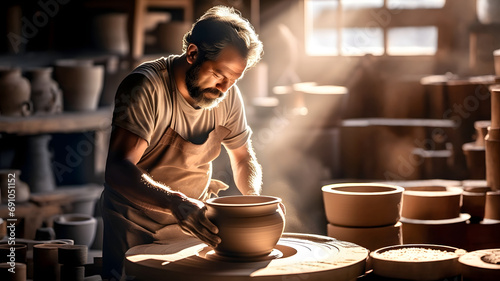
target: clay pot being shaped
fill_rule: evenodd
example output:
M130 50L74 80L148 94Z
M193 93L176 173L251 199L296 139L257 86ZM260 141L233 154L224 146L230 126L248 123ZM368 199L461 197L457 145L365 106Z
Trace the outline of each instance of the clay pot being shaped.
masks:
M104 66L100 65L93 65L92 61L65 60L56 62L55 71L55 75L56 79L59 83L63 93L64 111L92 111L97 109L103 86L104 78Z
M28 116L31 114L32 108L30 100L30 96L31 90L29 81L21 75L21 68L8 68L4 67L0 69L0 115L9 116Z
M227 257L242 258L256 258L265 256L271 253L283 233L285 222L284 215L279 205L281 201L280 198L269 196L228 196L226 197L212 198L207 200L207 217L217 226L219 230L218 234L221 239L221 243L214 249L216 254Z
M59 113L63 111L62 93L58 83L52 79L53 67L41 67L39 68L31 68L26 70L27 75L30 79L31 85L31 100L33 104L33 110L35 114L54 113Z
M93 217L89 215L81 214L63 214L61 215L56 215L53 220L53 224L54 230L56 234L56 239L69 239L73 240L75 245L87 245L89 248L93 242L95 237L97 224L97 220Z
M334 225L356 227L369 227L393 225L399 221L401 208L401 200L404 189L399 186L371 183L344 183L342 184L335 184L327 185L322 187L323 197L326 215L328 222Z

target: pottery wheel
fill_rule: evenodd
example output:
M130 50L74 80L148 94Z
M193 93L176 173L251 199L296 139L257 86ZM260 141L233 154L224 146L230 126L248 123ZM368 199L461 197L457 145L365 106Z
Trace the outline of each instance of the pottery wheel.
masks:
M197 239L193 238L170 244L150 244L136 246L127 251L124 265L126 276L137 278L133 280L162 280L166 278L170 280L232 280L287 280L289 276L292 280L339 280L354 280L365 273L365 264L369 251L362 247L352 243L341 241L325 236L288 233L284 233L272 253L268 256L255 260L234 259L219 256L208 246Z

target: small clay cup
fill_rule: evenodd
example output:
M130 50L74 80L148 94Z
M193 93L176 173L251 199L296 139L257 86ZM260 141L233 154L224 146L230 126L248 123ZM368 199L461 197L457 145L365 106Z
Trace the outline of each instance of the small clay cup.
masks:
M285 224L285 220L283 212L279 205L282 202L280 198L269 196L226 196L228 197L211 198L206 201L207 209L207 217L217 226L219 230L218 234L221 239L221 243L214 249L216 254L227 257L249 259L264 257L271 253L281 236L283 232Z
M89 248L93 242L95 237L97 224L97 220L92 216L84 214L63 214L61 215L56 215L53 220L55 235L56 233L56 239L72 239L75 245L85 245Z

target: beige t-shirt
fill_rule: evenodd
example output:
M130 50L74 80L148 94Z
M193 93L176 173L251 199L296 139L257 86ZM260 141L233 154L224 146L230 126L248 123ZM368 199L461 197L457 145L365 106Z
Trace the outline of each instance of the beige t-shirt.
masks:
M184 139L196 144L202 144L214 128L221 125L232 131L223 141L223 145L229 149L235 149L245 144L249 139L252 132L247 123L241 94L236 84L228 91L226 98L214 109L196 109L191 106L178 91L171 67L175 56L170 56L141 64L125 78L118 88L115 98L115 107L113 115L113 125L126 129L147 141L149 145L145 152L145 155L154 148L168 127L172 127Z

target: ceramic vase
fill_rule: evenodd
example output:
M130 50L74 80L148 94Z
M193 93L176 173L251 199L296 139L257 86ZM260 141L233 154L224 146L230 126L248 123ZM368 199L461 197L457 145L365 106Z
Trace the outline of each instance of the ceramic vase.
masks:
M127 31L127 25L128 15L125 13L105 13L97 16L93 20L94 40L97 47L105 51L120 55L127 55L129 51L129 41Z
M54 113L59 113L63 111L62 92L58 83L52 79L53 67L41 67L39 68L35 68L27 69L26 71L31 83L31 99L33 106L33 111L35 114Z
M323 198L326 215L328 222L334 225L352 227L372 227L393 225L397 223L400 217L403 188L399 186L371 183L367 184L363 183L345 183L341 184L336 184L326 185L322 187Z
M221 239L221 243L214 249L217 254L221 256L240 258L256 258L265 256L271 253L283 233L285 222L284 215L279 205L281 201L280 198L269 196L229 196L223 197L208 199L206 203L207 207L207 217L217 226L219 230L218 234Z
M56 215L53 219L53 225L56 236L56 239L72 239L75 245L85 245L89 248L91 246L95 237L97 224L97 220L93 217L89 215L81 214L63 214L61 215Z
M94 65L92 61L81 61L75 60L73 61L60 61L56 62L55 71L55 77L59 84L63 92L64 111L92 111L97 109L103 87L104 77L104 65Z
M9 116L28 116L31 114L32 108L30 100L31 87L29 81L21 75L21 68L4 68L0 68L0 115Z

